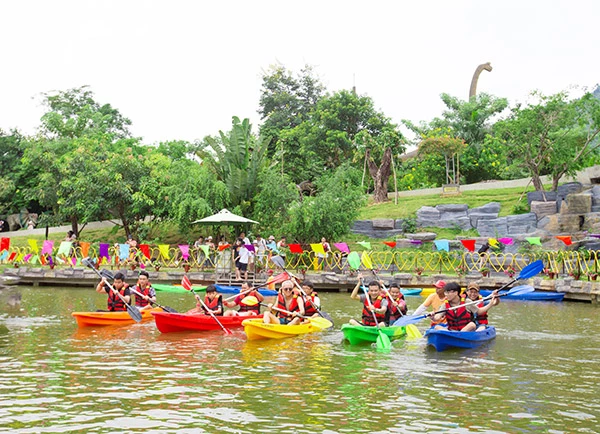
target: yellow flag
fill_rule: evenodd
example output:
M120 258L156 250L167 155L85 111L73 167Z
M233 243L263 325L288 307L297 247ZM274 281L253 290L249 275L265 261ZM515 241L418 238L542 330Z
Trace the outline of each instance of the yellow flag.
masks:
M325 252L323 246L321 243L313 243L315 244L310 244L312 251L318 254L323 254L324 256Z
M37 240L33 239L28 239L28 243L34 253L38 253L39 252L39 248L37 244Z
M488 238L488 242L490 246L494 247L494 248L498 246L498 240L494 238Z
M162 256L166 259L170 259L169 252L169 245L164 245L164 244L162 245L158 245L159 250Z

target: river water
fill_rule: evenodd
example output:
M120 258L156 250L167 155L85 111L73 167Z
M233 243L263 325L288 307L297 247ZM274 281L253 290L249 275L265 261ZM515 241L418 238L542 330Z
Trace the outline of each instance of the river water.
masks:
M396 340L390 353L380 353L373 346L353 347L343 343L339 326L350 318L359 316L360 305L345 294L322 294L325 310L335 319L336 330L283 340L247 341L241 328L228 337L221 332L161 334L152 321L131 326L78 329L70 312L103 309L106 298L90 289L12 287L0 292L0 432L22 433L105 432L183 433L222 432L251 433L368 433L372 432L495 433L600 433L600 383L597 378L600 365L600 337L599 308L590 304L504 301L490 312L491 321L497 326L498 336L493 342L477 350L436 352L422 340ZM182 312L195 305L189 294L160 294L159 301ZM413 310L423 299L408 296L409 307ZM426 322L418 323L423 332Z

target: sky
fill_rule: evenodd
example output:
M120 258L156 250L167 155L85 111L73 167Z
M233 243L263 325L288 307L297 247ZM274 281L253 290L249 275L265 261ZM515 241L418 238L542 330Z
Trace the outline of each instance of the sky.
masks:
M250 118L256 133L261 120L257 112L263 75L271 65L282 65L296 74L305 64L311 65L329 92L353 88L373 99L375 107L398 124L404 118L418 123L441 115L444 107L439 94L446 93L466 100L474 70L481 64L490 61L494 71L481 73L477 91L508 98L511 104L526 101L530 92L537 89L548 95L577 86L593 90L600 81L600 34L594 24L600 14L600 1L513 1L352 1L241 1L129 0L109 1L26 0L0 2L0 54L3 60L0 75L0 129L6 131L15 128L26 134L35 134L43 113L42 94L89 85L98 103L109 103L132 121L131 132L148 145L169 140L195 141L231 128L231 117Z

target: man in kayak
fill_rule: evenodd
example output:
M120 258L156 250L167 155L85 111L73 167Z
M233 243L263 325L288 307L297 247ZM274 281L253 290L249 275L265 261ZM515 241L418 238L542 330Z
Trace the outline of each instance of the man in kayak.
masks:
M127 309L121 298L110 289L105 278L102 278L96 288L96 292L108 294L107 307L109 311L126 311ZM123 298L127 304L131 304L130 290L128 286L125 282L125 276L120 271L114 275L113 283L113 287Z
M255 316L260 315L260 302L264 301L263 295L258 291L253 289L247 282L243 282L241 286L241 290L237 297L232 301L223 300L223 304L227 307L234 307L239 306L239 310L229 310L225 311L224 316ZM244 298L253 296L259 303L246 304L244 302Z
M388 309L386 313L386 323L390 325L394 323L398 319L402 316L406 315L407 309L406 302L400 288L399 284L395 282L391 282L389 286Z
M199 296L196 293L197 302L196 307L185 313L188 314L204 314L208 315L211 313L216 316L223 316L223 305L222 296L218 294L215 285L210 284L206 288L206 295L204 301L204 305L208 308L208 312L200 302Z
M434 314L433 319L438 321L445 317L447 324L447 329L453 331L475 331L477 327L473 319L475 315L480 315L486 313L490 308L496 304L495 301L498 291L493 292L492 302L483 307L478 307L477 304L465 304L465 298L460 296L461 288L458 283L452 282L445 285L444 291L446 298L442 307L442 311ZM436 329L444 329L445 327L437 324Z
M433 311L434 312L438 311L444 302L445 298L444 288L446 284L446 282L442 280L438 280L434 285L436 292L428 296L424 302L414 311L413 315L420 315L426 312L428 307L432 307ZM437 322L432 319L431 326L434 326L438 324L445 324L446 322L445 317L443 319Z
M388 307L388 301L386 297L381 294L381 287L378 281L371 281L368 285L368 295L365 295L364 290L359 294L361 290L363 277L360 272L358 275L358 281L351 294L351 298L359 301L363 304L362 315L362 322L359 322L353 319L348 320L350 324L355 325L376 326L383 327L385 326L386 314ZM376 322L375 321L373 313L375 314Z
M135 298L135 304L139 310L143 310L152 308L152 303L156 303L156 291L151 285L149 281L149 273L143 269L139 274L138 281L133 289L142 295L134 294Z
M306 316L316 317L320 316L320 315L317 309L320 309L321 305L320 299L318 295L314 290L314 286L312 282L304 280L301 285L303 291L306 296L302 295L302 299L304 300L304 308Z
M482 300L483 298L480 294L479 289L480 289L478 284L474 282L470 282L468 286L466 292L468 300L466 301L472 301ZM485 329L489 323L488 318L487 312L482 314L476 314L474 319L476 323L477 327L477 331ZM494 298L492 302L495 305L499 304L500 300L499 298ZM485 306L485 302L481 301L480 303L475 306L480 308Z
M277 297L277 302L276 307L280 310L276 310L274 314L271 310L273 304L268 305L269 311L264 312L263 321L266 324L279 324L296 325L301 323L302 319L300 316L305 316L304 304L301 299L293 292L294 288L294 283L290 280L286 280L281 284L280 292ZM281 312L282 309L288 312Z

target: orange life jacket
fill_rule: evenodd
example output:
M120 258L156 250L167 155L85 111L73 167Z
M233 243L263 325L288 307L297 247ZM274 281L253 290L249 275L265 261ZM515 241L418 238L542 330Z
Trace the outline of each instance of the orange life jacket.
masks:
M459 331L473 320L471 313L467 309L464 305L465 299L461 297L459 307L455 309L446 311L445 314L448 326L448 330L457 330ZM444 308L447 309L452 308L447 299L444 304Z
M362 323L367 326L377 326L377 324L381 322L385 322L386 316L385 314L375 313L375 317L377 321L377 323L374 322L373 313L369 308L369 295L365 295L366 299L365 297L362 313ZM372 304L376 309L380 309L382 307L383 297L379 295L376 300Z
M219 316L223 315L223 313L222 296L220 295L211 300L210 299L207 294L205 297L204 303L209 310L215 311L219 309L220 307L220 313L214 313L214 315ZM207 315L208 313L204 307L203 306L203 310L204 310Z
M294 294L291 302L290 306L286 306L284 296L280 293L277 300L277 308L285 310L292 312L300 312L298 301L298 296ZM281 318L292 319L292 315L283 312L277 311L276 315Z
M114 291L110 290L108 294L107 307L109 311L126 311L126 307L124 302L117 295ZM125 290L129 285L125 284L120 290L115 289L121 296L125 297Z
M310 296L304 298L304 302L305 314L307 316L311 316L318 312L316 308L315 298L319 296L318 295L317 293L313 291Z

